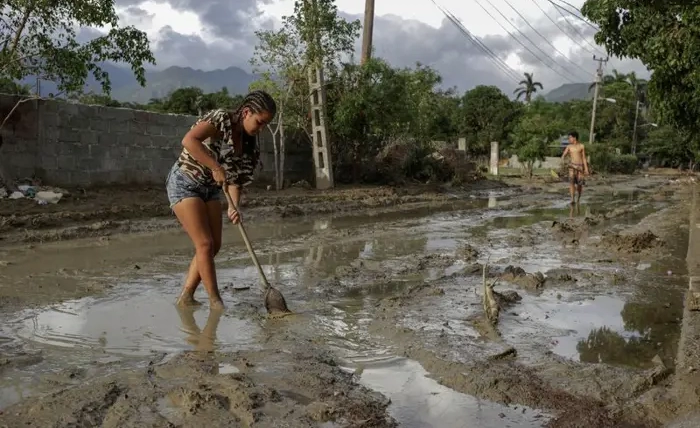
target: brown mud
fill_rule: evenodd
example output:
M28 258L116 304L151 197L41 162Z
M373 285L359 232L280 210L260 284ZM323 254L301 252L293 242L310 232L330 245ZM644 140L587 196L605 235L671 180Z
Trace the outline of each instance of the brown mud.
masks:
M139 215L137 199L144 203L147 216L167 216L140 196L122 203L107 221L93 213L111 209L98 198L86 205L28 206L23 215L11 214L15 225L36 222L40 240L5 229L6 247L0 247L0 314L3 318L0 333L0 426L160 426L421 427L425 426L534 427L657 427L676 417L682 403L652 398L664 396L673 373L683 308L690 180L673 176L598 177L588 184L581 207L569 207L566 183L515 180L477 185L471 192L448 189L359 189L320 193L297 189L281 195L263 192L249 198L250 234L270 281L283 293L295 315L279 320L266 319L255 283L256 273L234 228L227 228L217 268L227 310L222 314L210 313L206 305L194 311L176 310L173 305L192 252L183 232L170 230L173 220L148 220ZM44 211L71 219L73 228L95 221L129 222L129 227L106 229L63 236L64 241L30 245L67 228ZM491 329L484 329L482 270L485 264L501 307L498 323Z

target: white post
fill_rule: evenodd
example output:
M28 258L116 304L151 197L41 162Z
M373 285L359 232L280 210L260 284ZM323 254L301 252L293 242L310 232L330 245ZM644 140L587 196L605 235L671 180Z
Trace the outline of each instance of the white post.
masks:
M499 173L499 142L495 141L491 142L490 165L490 174L497 176Z

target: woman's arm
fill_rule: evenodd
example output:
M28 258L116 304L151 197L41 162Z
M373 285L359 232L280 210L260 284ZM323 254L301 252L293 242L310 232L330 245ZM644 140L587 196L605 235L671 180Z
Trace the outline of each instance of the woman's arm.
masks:
M238 209L239 206L240 208L241 191L240 187L234 184L227 185L227 191L231 199L234 204L233 208Z
M213 171L221 168L221 166L216 159L211 156L203 144L204 141L209 138L214 138L217 136L218 132L214 125L206 121L201 121L188 131L182 140L182 144L196 161Z

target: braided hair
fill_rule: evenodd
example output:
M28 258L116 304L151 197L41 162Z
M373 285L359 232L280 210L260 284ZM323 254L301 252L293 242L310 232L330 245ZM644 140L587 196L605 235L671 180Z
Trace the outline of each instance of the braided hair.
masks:
M237 122L241 123L243 119L243 111L247 108L252 114L266 112L270 113L271 117L275 117L277 105L270 94L262 90L254 90L247 94L239 107L235 110L233 115Z

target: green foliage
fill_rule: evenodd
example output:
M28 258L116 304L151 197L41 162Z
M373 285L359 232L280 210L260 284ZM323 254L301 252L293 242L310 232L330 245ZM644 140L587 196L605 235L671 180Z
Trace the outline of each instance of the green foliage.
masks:
M601 28L595 37L596 41L605 45L610 53L617 56L640 59L653 73L648 85L649 99L662 120L682 130L696 134L700 131L700 123L697 119L700 115L700 75L697 71L697 59L700 54L700 34L697 30L700 20L700 10L694 2L641 2L630 0L587 0L582 9L582 13Z
M0 22L0 77L16 81L33 75L56 83L60 91L70 94L82 91L90 74L101 84L104 93L109 94L111 86L108 74L97 65L103 61L124 62L130 65L139 83L145 85L144 64L155 63L146 34L134 27L119 27L113 1L65 0L46 1L20 0L14 1L0 0L2 15ZM107 26L111 27L107 34L80 45L76 38L76 24L86 27L103 28Z
M499 141L503 143L504 149L508 144L508 139L519 118L522 108L520 104L512 101L499 89L494 86L485 86L481 85L465 93L461 100L459 115L457 122L457 131L467 137L469 153L483 155L489 153L491 141Z
M16 83L10 79L6 78L0 78L0 93L4 94L15 95L24 95L26 96L30 94L30 89L28 85L21 85Z
M539 82L534 81L532 73L528 73L524 73L525 79L519 82L519 87L514 91L514 95L516 95L516 100L523 98L525 102L529 104L531 102L533 94L534 94L539 90L543 90L543 85Z
M595 144L586 146L586 151L590 158L590 166L593 171L598 173L621 174L631 174L636 171L638 164L638 159L635 155L627 154L617 154L616 150L608 144L604 142L600 142Z
M511 137L515 151L518 157L519 161L524 163L528 176L532 178L533 170L533 165L538 161L543 161L552 143L558 144L558 137L567 132L565 126L561 120L556 118L556 113L549 102L537 101L525 110L520 120L515 126Z

